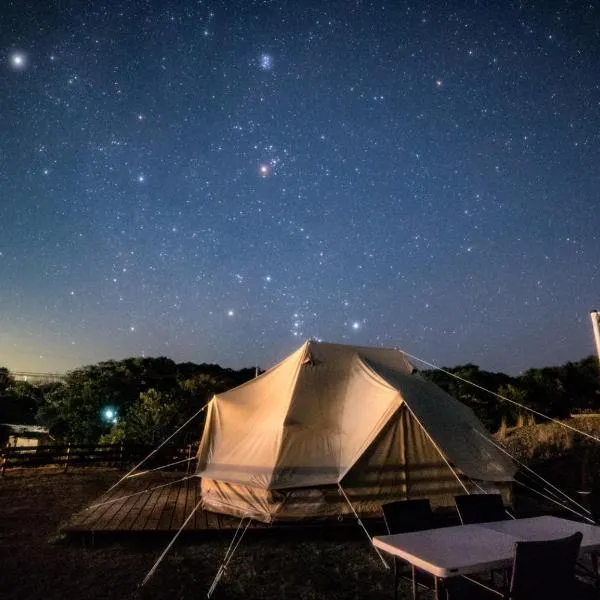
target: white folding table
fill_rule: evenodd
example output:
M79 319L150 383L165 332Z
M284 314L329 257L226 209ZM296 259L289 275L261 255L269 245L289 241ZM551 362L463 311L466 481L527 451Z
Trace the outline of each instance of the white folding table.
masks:
M414 567L429 573L434 577L435 587L435 597L439 599L439 580L462 575L470 575L498 568L508 567L512 564L516 541L542 540L565 537L579 531L583 534L581 552L588 552L600 549L600 527L550 516L530 518L466 525L375 537L372 542L377 548L407 561Z

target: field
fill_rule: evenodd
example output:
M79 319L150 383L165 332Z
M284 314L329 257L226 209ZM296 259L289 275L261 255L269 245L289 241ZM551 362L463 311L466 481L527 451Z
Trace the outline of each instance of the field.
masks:
M231 533L214 533L178 541L149 583L140 590L139 585L170 538L152 536L98 542L92 547L76 539L64 539L57 535L60 524L97 497L119 478L116 471L93 468L77 469L67 473L49 469L10 470L0 481L0 596L3 600L122 599L196 599L205 597L232 537ZM214 596L219 599L294 598L307 600L321 598L360 598L389 600L392 596L391 577L357 526L344 531L312 530L302 535L269 531L248 533L242 542Z

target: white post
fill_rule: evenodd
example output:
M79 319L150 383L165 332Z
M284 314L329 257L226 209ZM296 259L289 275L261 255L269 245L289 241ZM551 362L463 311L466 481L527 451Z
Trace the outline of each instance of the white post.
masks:
M592 321L593 330L598 358L600 359L600 314L595 310L590 313Z

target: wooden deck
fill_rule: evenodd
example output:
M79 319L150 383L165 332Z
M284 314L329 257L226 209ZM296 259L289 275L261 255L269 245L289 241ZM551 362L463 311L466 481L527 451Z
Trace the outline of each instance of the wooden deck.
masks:
M63 533L130 532L152 531L161 532L173 532L179 530L200 499L200 480L195 477L178 482L185 474L152 473L125 480L107 495L96 500L91 505L75 515L60 529ZM198 509L183 531L229 530L236 528L239 523L238 519ZM250 527L261 528L266 526L254 521Z

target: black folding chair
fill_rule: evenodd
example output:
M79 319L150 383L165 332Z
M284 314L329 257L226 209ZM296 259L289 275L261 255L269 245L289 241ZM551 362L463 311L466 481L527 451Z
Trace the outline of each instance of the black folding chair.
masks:
M455 496L455 502L459 516L463 525L506 520L509 516L503 504L501 495L496 493L486 493L484 494L469 494ZM492 569L490 575L492 582L495 574L499 574L505 584L508 580L508 572L505 570Z
M472 577L465 576L462 580L464 584L477 584L480 594L475 593L477 588L467 587L457 580L450 588L450 598L487 598L494 597L489 593L485 593L484 589L506 600L581 600L581 586L575 575L575 567L583 535L579 532L570 536L557 539L538 541L516 541L510 581L501 588L491 587Z
M390 502L382 505L383 516L389 534L407 533L435 528L434 518L429 499L414 499ZM394 599L398 599L398 586L400 578L408 578L408 571L401 568L404 561L394 556ZM418 581L414 567L411 566L410 578L413 588L413 598L416 598Z
M455 496L455 502L459 516L463 525L505 520L509 517L503 504L501 495L493 493L482 494L460 495Z
M530 600L536 598L547 600L567 600L575 597L576 584L575 567L583 535L578 532L570 536L558 539L543 541L524 541L515 543L515 554L510 585L506 598L512 600Z

